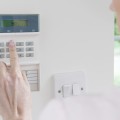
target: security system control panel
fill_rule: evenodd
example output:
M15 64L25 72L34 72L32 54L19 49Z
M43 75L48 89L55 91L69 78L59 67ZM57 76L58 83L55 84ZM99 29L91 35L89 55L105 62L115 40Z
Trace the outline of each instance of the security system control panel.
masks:
M39 56L40 50L40 46L39 42L40 37L39 34L33 34L33 32L39 32L40 27L39 24L39 15L37 14L13 14L15 15L3 14L5 15L0 15L0 61L3 61L7 63L8 65L10 62L10 55L9 51L8 44L10 40L13 40L16 46L16 50L18 54L19 60L21 67L22 71L24 71L25 72L31 87L31 90L34 91L39 91L40 89L40 54ZM26 34L27 33L29 34Z

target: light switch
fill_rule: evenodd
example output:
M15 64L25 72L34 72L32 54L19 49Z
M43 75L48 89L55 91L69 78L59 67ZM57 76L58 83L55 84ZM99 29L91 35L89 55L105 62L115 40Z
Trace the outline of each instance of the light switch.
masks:
M72 85L64 85L63 88L63 97L67 97L72 96Z
M85 89L86 91L85 87L86 89L85 82L85 77L84 72L80 71L74 71L76 72L71 72L59 73L55 74L53 78L54 80L54 94L56 98L63 98L67 96L71 96L80 95L84 94L86 92Z
M81 94L80 84L73 84L73 95L76 96Z

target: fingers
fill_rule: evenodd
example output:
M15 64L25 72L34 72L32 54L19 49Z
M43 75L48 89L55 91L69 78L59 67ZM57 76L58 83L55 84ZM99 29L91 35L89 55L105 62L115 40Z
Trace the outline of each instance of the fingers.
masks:
M9 43L8 48L9 46L10 56L10 60L11 70L12 72L16 72L16 70L20 70L20 67L18 57L16 50L16 47L13 41L11 40Z
M2 62L0 62L0 89L3 89L4 87L4 80L6 80L7 72L6 73L7 69L6 71L6 65Z
M2 62L0 62L0 78L4 78L3 79L6 77L7 69L6 64Z
M25 71L22 71L22 75L24 80L27 81L27 77Z
M22 75L25 82L29 87L29 83L27 78L26 73L25 71L22 71Z

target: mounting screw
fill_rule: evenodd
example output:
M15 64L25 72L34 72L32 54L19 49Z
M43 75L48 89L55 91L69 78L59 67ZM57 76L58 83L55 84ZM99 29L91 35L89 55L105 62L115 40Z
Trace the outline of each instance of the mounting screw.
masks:
M61 90L58 90L58 93L61 93Z
M83 90L83 88L80 89Z

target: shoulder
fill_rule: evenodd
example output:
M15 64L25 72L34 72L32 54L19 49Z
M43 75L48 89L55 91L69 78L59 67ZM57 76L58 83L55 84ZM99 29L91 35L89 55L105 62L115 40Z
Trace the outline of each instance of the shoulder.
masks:
M40 116L40 119L38 120L66 120L65 112L64 107L61 101L56 99L52 100L46 105L46 106L42 112Z
M120 104L120 87L115 87L111 89L109 90L108 90L103 94L105 98L111 100L112 101Z

